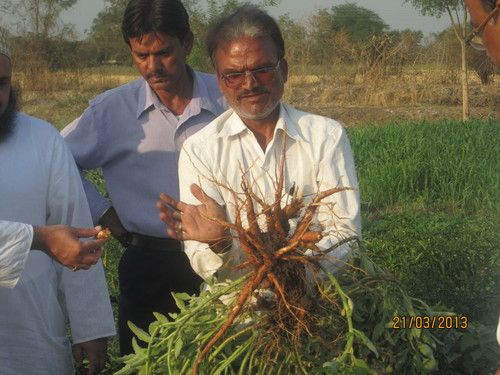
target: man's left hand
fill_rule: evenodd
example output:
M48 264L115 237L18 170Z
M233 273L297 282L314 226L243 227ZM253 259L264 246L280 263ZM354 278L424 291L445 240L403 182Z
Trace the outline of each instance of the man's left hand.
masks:
M77 368L81 367L83 363L83 359L86 358L88 359L89 363L87 375L96 375L100 373L105 366L106 361L107 357L107 338L102 338L93 340L73 345L73 355Z

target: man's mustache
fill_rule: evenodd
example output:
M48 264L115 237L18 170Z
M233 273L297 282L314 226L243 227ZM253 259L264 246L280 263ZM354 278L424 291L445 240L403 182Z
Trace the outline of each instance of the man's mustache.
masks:
M262 94L266 94L270 92L269 90L263 87L258 87L251 90L241 90L237 95L237 99L240 99L247 96L257 95Z
M156 72L148 73L145 75L145 79L148 80L152 78L156 79L159 78L167 78L168 76L168 74L166 72L162 71L158 71Z

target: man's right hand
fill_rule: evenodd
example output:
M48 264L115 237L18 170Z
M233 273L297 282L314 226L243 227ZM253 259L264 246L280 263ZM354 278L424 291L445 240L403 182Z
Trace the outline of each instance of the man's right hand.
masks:
M42 250L62 264L74 270L81 269L87 269L96 264L100 257L102 252L102 247L106 240L105 239L97 240L80 241L80 238L96 237L101 227L91 228L77 228L65 225L52 225L50 226L34 226L34 234L31 248Z
M130 243L130 235L121 222L114 208L110 207L104 214L99 221L99 224L106 228L110 230L113 237L117 239L124 247L128 247Z

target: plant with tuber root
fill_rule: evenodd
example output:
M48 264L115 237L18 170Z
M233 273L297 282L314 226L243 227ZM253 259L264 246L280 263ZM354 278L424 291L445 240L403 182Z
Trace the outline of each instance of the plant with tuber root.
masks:
M371 374L370 366L381 366L396 358L395 354L379 359L389 346L397 351L424 341L431 347L434 343L425 335L393 331L391 339L383 338L383 344L378 349L363 331L354 327L356 319L374 324L364 330L384 329L394 311L376 309L382 305L397 305L399 312L409 308L415 313L414 300L406 296L397 283L388 279L375 265L359 254L345 269L340 278L349 287L341 287L340 281L322 267L328 256L314 245L324 236L315 221L316 213L325 198L351 187L336 187L317 193L309 203L293 194L292 200L283 206L286 145L283 141L274 197L270 204L253 191L246 172L242 171L242 193L237 193L230 187L216 181L212 181L230 192L234 198L236 215L234 222L211 218L234 233L245 256L239 267L246 270L245 276L228 284L213 283L197 297L190 297L184 294L173 294L181 313L172 315L173 321L159 314L147 333L130 324L139 339L148 343L148 348L142 348L135 344L135 354L124 358L126 365L118 374L132 373L138 369L147 374L250 374L295 373L299 374L350 373L355 370ZM371 312L354 310L353 297L372 308ZM273 292L271 300L258 298L264 286ZM432 352L419 353L412 355L433 360ZM356 242L354 237L339 240L337 246L351 241ZM258 221L262 216L267 230L263 231ZM355 354L356 345L365 358L357 358ZM297 223L291 231L290 222L293 218ZM232 303L227 303L227 295L232 295ZM309 249L314 255L306 255ZM226 303L220 302L225 295ZM386 335L378 333L379 338Z

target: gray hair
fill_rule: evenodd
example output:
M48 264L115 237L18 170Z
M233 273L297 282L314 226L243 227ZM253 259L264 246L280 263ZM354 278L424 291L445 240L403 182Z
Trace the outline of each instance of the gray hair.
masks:
M215 54L220 44L223 44L242 37L257 38L263 38L268 37L274 42L279 59L283 58L285 53L284 41L278 25L275 20L264 11L254 5L248 4L244 4L236 9L231 15L224 16L211 26L207 34L206 43L209 55L213 65L216 66L215 59Z

